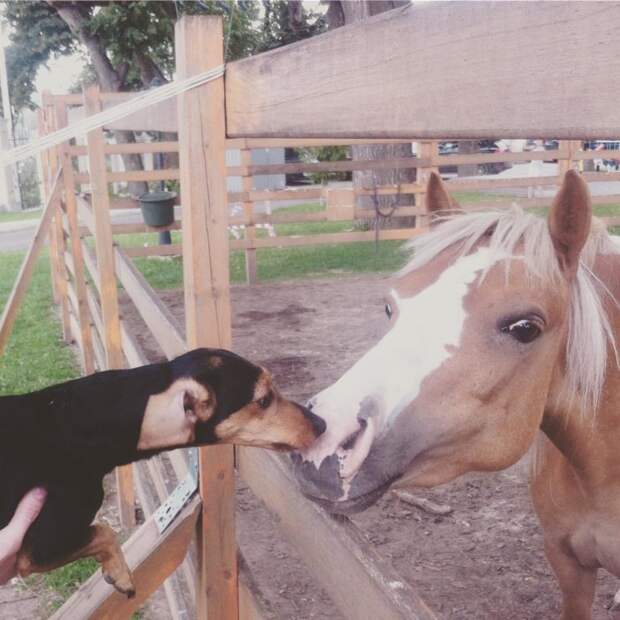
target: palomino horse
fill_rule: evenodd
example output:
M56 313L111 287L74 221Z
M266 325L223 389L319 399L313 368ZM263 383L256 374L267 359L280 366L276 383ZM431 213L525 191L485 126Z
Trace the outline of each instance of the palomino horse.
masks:
M576 172L567 173L546 221L519 209L446 215L430 232L413 241L414 258L396 277L385 308L393 326L386 336L335 383L313 398L309 407L326 422L326 432L307 450L294 457L295 472L303 492L335 513L352 513L372 505L390 486L436 486L469 471L496 471L517 462L543 430L532 488L534 503L544 530L546 552L563 592L563 619L590 619L597 569L603 567L620 578L620 371L614 337L620 333L620 246L592 216L588 187ZM429 182L427 205L431 214L456 207L436 174Z

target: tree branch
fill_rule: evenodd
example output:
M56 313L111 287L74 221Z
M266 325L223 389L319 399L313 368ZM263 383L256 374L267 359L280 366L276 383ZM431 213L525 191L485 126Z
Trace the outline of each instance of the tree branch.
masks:
M122 82L110 61L101 42L97 36L90 33L88 26L88 16L84 14L79 5L72 4L70 5L65 2L55 2L51 0L46 1L54 8L73 33L87 49L94 66L102 89L106 91L119 91Z

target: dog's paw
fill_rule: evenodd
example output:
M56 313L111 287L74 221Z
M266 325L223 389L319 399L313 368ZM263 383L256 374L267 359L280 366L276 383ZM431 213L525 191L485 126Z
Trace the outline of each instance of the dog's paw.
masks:
M127 596L127 598L132 598L135 596L136 592L135 586L132 579L131 574L126 567L120 567L120 570L109 572L106 569L102 569L104 580L115 588L118 592Z

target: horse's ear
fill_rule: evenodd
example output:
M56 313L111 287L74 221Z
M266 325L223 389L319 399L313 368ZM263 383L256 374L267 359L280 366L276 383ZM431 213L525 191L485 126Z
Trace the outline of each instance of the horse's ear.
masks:
M431 171L427 186L426 197L426 210L428 215L431 216L431 225L433 221L433 216L443 211L455 210L460 208L458 204L449 194L439 174Z
M578 266L580 253L589 235L592 216L592 209L590 195L587 184L575 170L569 170L564 177L562 185L551 206L548 219L548 225L550 234L561 269L568 278L572 278L575 274Z

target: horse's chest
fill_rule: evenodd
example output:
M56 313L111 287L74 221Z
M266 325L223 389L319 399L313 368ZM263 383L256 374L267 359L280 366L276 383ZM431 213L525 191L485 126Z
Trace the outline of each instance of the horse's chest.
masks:
M615 518L589 519L578 527L576 531L570 536L570 547L582 566L594 568L602 567L620 578L620 514Z

